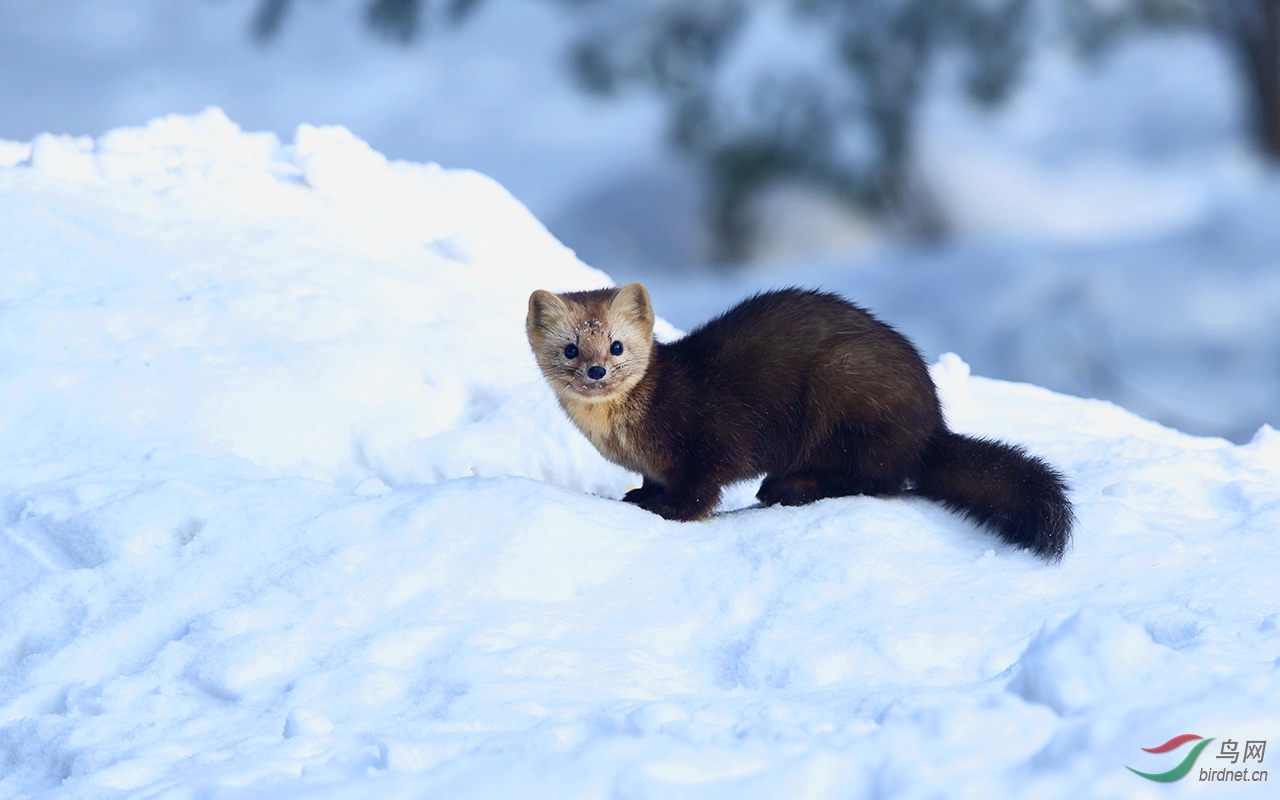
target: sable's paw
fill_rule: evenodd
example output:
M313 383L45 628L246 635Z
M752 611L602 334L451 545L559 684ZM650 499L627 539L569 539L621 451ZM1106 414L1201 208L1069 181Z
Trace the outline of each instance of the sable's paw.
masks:
M647 499L662 494L663 490L659 488L642 486L627 492L622 499L623 502L635 504L640 504Z
M641 501L639 505L646 510L659 515L666 519L676 521L692 521L704 518L709 515L709 510L705 508L705 504L699 503L695 500L684 500L674 499L665 494L659 494Z

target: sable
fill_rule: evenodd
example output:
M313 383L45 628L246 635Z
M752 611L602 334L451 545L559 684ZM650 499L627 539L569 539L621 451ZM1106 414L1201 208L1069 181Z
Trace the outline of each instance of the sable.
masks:
M634 282L621 288L559 294L536 290L530 298L526 332L540 368L570 419L608 460L644 475L643 485L622 498L668 519L693 521L711 515L726 484L765 475L757 497L765 505L799 505L823 498L860 494L883 496L913 493L936 500L1012 543L1052 561L1062 558L1074 520L1063 475L1019 446L955 434L946 427L932 379L920 354L905 337L864 310L832 294L790 289L755 295L672 344L653 340L654 315L646 288Z

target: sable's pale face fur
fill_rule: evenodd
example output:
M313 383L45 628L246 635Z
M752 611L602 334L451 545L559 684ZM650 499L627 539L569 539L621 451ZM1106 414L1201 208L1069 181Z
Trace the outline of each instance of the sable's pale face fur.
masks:
M608 404L624 399L644 375L652 353L654 316L647 291L640 283L632 283L620 288L560 294L539 290L531 294L526 325L529 341L540 369L563 404ZM604 368L604 375L595 380L588 373L594 367ZM616 341L623 347L620 356L610 351ZM578 351L571 357L565 353L570 345Z

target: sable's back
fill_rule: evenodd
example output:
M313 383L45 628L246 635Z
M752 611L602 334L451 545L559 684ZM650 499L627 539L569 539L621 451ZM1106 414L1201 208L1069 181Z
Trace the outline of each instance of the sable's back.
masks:
M798 290L786 290L755 296L670 345L658 346L659 378L653 409L661 426L677 430L692 430L716 444L728 472L740 477L788 470L804 452L811 456L830 444L843 454L849 449L839 430L879 436L885 452L869 457L879 462L891 455L902 456L893 462L909 463L943 423L935 389L920 355L905 338L864 311L834 295Z
M903 336L862 309L833 294L793 289L755 295L690 333L672 346L679 354L705 363L722 362L725 369L734 364L755 366L758 378L773 371L796 369L811 370L821 363L836 363L844 373L886 376L890 374L927 378L927 370L915 347Z

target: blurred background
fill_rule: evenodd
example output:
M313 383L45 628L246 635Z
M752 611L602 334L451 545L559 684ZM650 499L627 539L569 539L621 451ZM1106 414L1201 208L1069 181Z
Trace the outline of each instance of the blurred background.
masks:
M642 280L650 287L659 313L686 330L754 291L780 285L817 286L841 292L913 337L928 357L955 350L981 374L1109 400L1181 430L1247 441L1262 423L1280 424L1280 0L27 0L0 0L0 138L25 142L42 131L85 135L216 105L247 130L272 130L289 143L298 123L343 124L387 156L478 170L497 178L584 260L622 281Z

